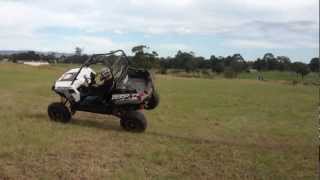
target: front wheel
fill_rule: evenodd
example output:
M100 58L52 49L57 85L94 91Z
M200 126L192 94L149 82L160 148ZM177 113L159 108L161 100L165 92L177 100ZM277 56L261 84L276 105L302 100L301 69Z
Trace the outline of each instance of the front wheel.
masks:
M121 117L120 124L123 129L127 131L134 132L144 132L147 126L147 122L145 117L143 113L138 111L130 111L126 113Z
M48 106L48 113L50 120L55 121L66 123L70 121L71 119L71 114L68 108L62 103L55 102L57 103L53 103Z

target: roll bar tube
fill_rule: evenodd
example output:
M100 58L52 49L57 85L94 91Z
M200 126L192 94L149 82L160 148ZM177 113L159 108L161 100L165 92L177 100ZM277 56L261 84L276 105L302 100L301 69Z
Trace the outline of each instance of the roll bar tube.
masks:
M95 54L94 54L88 58L88 60L83 64L81 66L79 70L76 75L72 81L71 85L73 85L75 80L76 80L78 76L83 68L83 67L87 67L92 64L93 64L92 61L95 57L100 56L104 56L116 54L116 53L121 52L122 56L124 56L126 60L126 64L127 68L129 64L129 59L125 52L124 51L120 49L121 50L110 51L109 53Z

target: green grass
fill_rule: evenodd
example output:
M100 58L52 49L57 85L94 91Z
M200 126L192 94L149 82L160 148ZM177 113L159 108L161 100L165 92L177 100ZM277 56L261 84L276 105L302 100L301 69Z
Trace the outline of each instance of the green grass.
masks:
M77 113L70 124L62 124L49 121L46 112L48 104L60 99L49 90L54 80L70 67L59 66L43 67L31 67L22 65L0 64L0 179L127 179L315 179L317 175L317 127L316 112L318 88L314 86L292 85L276 82L261 82L253 80L199 79L180 78L169 76L157 76L156 81L161 97L161 105L153 111L145 111L149 125L145 133L139 134L125 132L120 128L118 120L114 117L87 113Z

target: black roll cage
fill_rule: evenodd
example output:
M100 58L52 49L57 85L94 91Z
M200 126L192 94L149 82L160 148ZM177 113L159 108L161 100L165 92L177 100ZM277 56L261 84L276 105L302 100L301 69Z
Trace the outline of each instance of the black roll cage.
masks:
M121 54L125 59L126 64L124 65L126 66L125 69L127 72L129 64L129 59L128 57L123 50L119 49L121 50L110 51L109 53L95 54L91 55L85 63L81 65L80 69L79 70L76 75L72 81L71 85L73 85L74 82L77 78L81 71L84 67L87 67L93 64L95 64L98 62L93 62L94 59L99 56L106 56L115 54L119 52L121 53ZM113 77L113 74L111 70L112 75Z

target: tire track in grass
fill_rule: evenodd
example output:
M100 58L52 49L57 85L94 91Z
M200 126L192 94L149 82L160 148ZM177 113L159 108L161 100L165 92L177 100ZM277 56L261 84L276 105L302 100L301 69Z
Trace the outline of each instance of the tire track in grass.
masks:
M313 146L288 144L289 143L271 143L266 141L259 143L251 143L241 142L223 139L217 139L219 138L212 139L208 139L197 137L190 137L182 136L171 134L167 134L159 132L153 131L147 131L146 134L149 135L158 137L162 138L173 139L184 141L193 144L219 144L229 146L235 146L247 148L262 148L266 150L274 150L285 151L293 149L300 149L313 148Z

